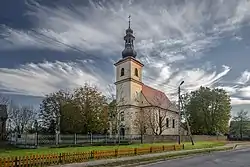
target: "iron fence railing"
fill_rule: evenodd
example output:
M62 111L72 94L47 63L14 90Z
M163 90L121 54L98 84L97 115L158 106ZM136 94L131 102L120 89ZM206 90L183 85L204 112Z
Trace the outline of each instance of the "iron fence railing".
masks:
M32 147L33 146L41 146L62 145L84 145L93 144L93 145L97 144L101 144L103 145L113 143L122 143L126 142L129 143L133 143L140 142L141 140L141 136L139 135L127 135L123 136L113 135L92 135L72 134L66 134L68 135L62 134L58 134L58 138L56 135L34 134L31 134L25 133L23 134L10 134L8 138L10 144L22 146Z

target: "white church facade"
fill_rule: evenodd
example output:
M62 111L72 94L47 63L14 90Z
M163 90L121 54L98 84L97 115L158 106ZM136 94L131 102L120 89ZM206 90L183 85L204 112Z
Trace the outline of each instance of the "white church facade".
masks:
M142 78L143 78L142 74L143 66L144 66L140 61L136 59L137 54L134 48L134 42L135 38L133 35L133 31L130 27L130 21L129 23L129 27L126 31L126 35L124 37L125 44L125 48L122 53L122 57L119 61L114 64L116 69L116 100L118 108L120 121L119 126L121 135L141 134L137 124L138 124L138 119L145 119L145 130L144 134L176 135L178 135L178 127L179 116L177 107L172 103L170 101L168 97L162 92L158 90L144 84ZM144 115L140 115L141 111ZM139 115L142 118L138 118Z

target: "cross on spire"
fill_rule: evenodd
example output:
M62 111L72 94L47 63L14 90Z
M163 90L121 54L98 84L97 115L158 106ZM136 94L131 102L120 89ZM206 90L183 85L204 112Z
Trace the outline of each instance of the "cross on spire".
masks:
M129 27L130 29L131 19L131 15L129 15L128 19L129 17Z

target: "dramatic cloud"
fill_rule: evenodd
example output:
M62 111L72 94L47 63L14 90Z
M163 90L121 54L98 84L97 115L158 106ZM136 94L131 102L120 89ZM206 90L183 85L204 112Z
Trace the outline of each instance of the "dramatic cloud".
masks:
M67 63L60 62L56 61L58 62L52 63L47 62L38 64L29 64L23 65L17 69L0 69L0 88L7 91L15 94L19 94L37 96L42 96L49 93L56 91L60 89L72 89L82 85L86 82L97 86L102 92L108 93L108 86L113 84L111 78L115 77L110 74L106 74L104 78L100 70L94 68L89 61L80 62L74 63L73 62ZM202 70L198 70L180 71L170 80L170 76L173 74L173 70L169 67L163 68L160 74L163 78L152 81L154 79L143 75L143 80L150 85L160 89L168 94L171 98L175 99L176 90L179 83L183 80L185 80L185 84L183 85L184 91L188 91L198 89L200 85L207 86L212 86L214 82L218 80L229 72L230 68L225 65L220 73L210 72L206 72ZM161 84L167 80L171 82L164 84Z
M237 80L237 83L242 84L246 84L250 79L250 72L248 71L244 71L241 75Z
M249 88L247 84L250 78L250 74L247 70L238 78L230 83L237 83L233 86L223 85L219 82L231 71L231 67L224 63L216 67L206 62L204 66L188 64L188 61L200 58L208 51L220 45L225 37L239 41L244 40L244 37L235 34L246 24L250 21L250 3L246 0L219 0L209 1L205 0L183 1L167 1L162 0L156 1L149 0L133 1L107 1L103 0L97 2L89 1L87 6L74 4L62 5L58 2L55 6L47 6L32 0L30 0L26 3L28 10L25 16L32 21L32 29L16 29L3 25L0 28L0 40L1 50L34 49L54 50L65 52L75 50L86 53L102 53L91 57L89 61L63 63L58 61L54 63L47 62L38 64L25 64L16 69L12 69L4 68L0 69L0 90L21 94L25 94L39 96L52 92L61 88L67 88L71 89L86 82L90 82L97 85L105 92L107 85L112 84L114 79L113 72L105 75L102 72L102 63L94 64L97 58L107 57L113 60L109 61L111 67L113 62L117 61L123 48L123 40L124 30L128 27L127 17L130 13L132 16L132 27L135 33L136 39L136 49L138 53L138 57L145 65L143 73L145 82L164 91L174 99L179 83L184 79L183 92L197 89L201 86L209 86L213 87L215 85L228 91L231 95L238 94L243 97L250 97ZM232 97L232 102L236 104L240 104L241 98ZM180 63L179 67L173 65ZM109 55L117 55L116 57L112 57Z
M37 96L43 96L46 94L54 92L60 89L73 89L79 86L83 86L85 82L98 86L98 88L103 88L100 83L107 85L104 80L100 76L101 74L100 72L93 68L90 70L88 67L91 62L83 62L73 63L74 62L67 63L59 62L51 63L47 62L38 64L29 64L23 65L17 69L10 69L0 68L0 86L1 90L6 91L9 93L26 95ZM100 75L96 75L98 72ZM104 91L103 89L100 91Z
M166 68L166 67L160 72L161 77L155 81L149 80L148 77L145 77L146 82L151 83L151 85L153 81L155 87L156 87L162 90L170 95L173 95L172 98L176 98L173 96L175 96L177 92L177 88L182 81L186 82L182 85L183 90L183 94L184 93L188 91L196 90L201 86L206 86L211 87L216 82L217 82L230 71L230 68L226 66L223 66L222 71L217 73L213 71L211 71L211 72L200 69L192 69L184 71L180 71L174 72L169 69L171 68ZM174 74L174 76L171 75Z
M64 50L73 49L59 43L57 41L85 50L98 50L110 53L121 50L123 43L120 37L124 34L124 30L127 26L127 18L128 14L132 14L132 26L136 34L136 44L139 52L144 55L150 55L153 51L158 50L159 56L170 61L182 60L184 56L200 54L201 52L219 44L218 40L222 34L236 32L244 22L249 20L249 12L250 7L249 3L244 0L233 1L229 0L223 0L210 2L205 0L201 1L187 1L177 4L174 0L172 4L161 1L153 2L149 0L133 2L123 1L124 2L116 1L98 1L98 3L89 0L89 6L75 6L70 4L66 7L59 4L55 7L44 6L33 0L29 0L27 4L29 10L26 14L31 17L34 22L34 26L33 30L20 30L14 29L4 26L2 34L3 38L7 44L1 48L6 49L34 47L48 49L66 51Z

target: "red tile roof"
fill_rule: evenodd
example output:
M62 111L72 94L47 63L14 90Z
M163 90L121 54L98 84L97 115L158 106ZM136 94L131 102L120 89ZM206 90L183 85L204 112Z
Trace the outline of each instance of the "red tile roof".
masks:
M173 106L169 99L165 94L164 92L158 90L148 86L147 85L143 85L142 88L142 93L146 99L148 103L152 105L153 106L159 107L165 109L173 110L178 111L175 109L177 108Z

